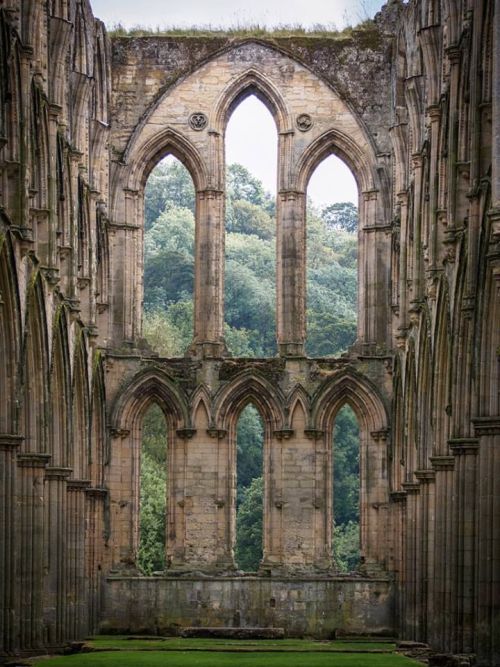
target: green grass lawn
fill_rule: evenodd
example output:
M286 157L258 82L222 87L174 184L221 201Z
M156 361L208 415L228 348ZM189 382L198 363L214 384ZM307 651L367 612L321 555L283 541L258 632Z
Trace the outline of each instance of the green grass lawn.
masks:
M49 658L34 662L42 667L108 667L135 666L192 667L299 667L409 667L420 664L394 652L394 643L379 641L323 641L287 639L281 640L250 640L136 637L99 636L86 642L95 651L67 656Z
M44 667L57 667L61 666L76 667L119 667L123 666L138 667L226 667L304 667L409 667L420 664L398 654L354 654L306 652L296 653L289 652L285 653L247 653L200 651L173 651L169 652L159 651L116 651L114 652L99 652L52 658L39 663Z

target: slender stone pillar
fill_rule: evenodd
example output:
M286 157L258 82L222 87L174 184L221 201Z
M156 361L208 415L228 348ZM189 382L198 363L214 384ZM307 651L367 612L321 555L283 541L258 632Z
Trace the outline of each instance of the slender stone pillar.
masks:
M18 526L19 536L16 546L17 578L17 618L19 646L25 650L42 648L45 644L45 638L43 630L43 591L44 569L44 521L44 507L46 500L44 485L44 477L45 469L51 457L49 454L35 453L22 453L17 457L19 482L17 496L19 511Z
M0 653L11 653L15 648L15 626L16 576L15 545L18 538L18 515L16 511L16 494L17 490L16 459L17 450L23 440L22 436L10 434L0 434L0 572L3 579L3 586L0 599Z
M404 622L405 614L405 572L406 565L404 557L404 548L406 541L405 533L406 527L406 503L407 495L405 491L394 491L390 496L392 507L392 522L393 544L394 557L393 564L393 571L398 588L398 594L396 597L396 608L395 621L397 625L395 629L400 637L405 637L405 626Z
M47 467L45 473L47 487L46 492L47 501L45 505L45 539L44 573L45 571L43 602L43 612L45 628L45 644L50 647L59 647L66 641L68 629L66 616L68 583L67 579L68 567L67 540L67 500L66 481L71 472L71 468L55 467Z
M303 356L306 333L306 219L306 199L304 193L291 190L279 191L277 202L277 326L278 348L281 356Z
M456 601L455 618L455 635L452 647L453 651L461 653L474 653L475 593L474 585L475 581L476 500L476 465L479 443L476 438L456 438L449 441L451 450L456 458L456 469L454 494L455 500L455 529L454 534L457 563L454 596Z
M106 548L105 544L104 515L104 502L108 492L101 488L85 488L86 506L85 512L86 518L85 559L85 578L87 590L88 610L87 622L88 632L94 634L97 630L100 617L101 603L101 580L102 572L107 570L104 552Z
M476 575L476 621L475 634L477 639L476 652L478 656L478 664L500 664L500 579L498 575L500 569L500 415L474 419L475 435L479 437L478 477L480 481L477 498L478 529Z
M197 201L195 247L194 329L194 337L191 351L201 357L221 357L225 349L223 333L224 287L224 195L222 191L210 189L197 192Z
M417 641L419 636L418 594L420 579L419 539L420 535L419 506L420 483L405 482L402 486L407 495L406 512L406 529L405 560L406 564L404 581L406 590L405 609L405 638Z
M418 591L419 625L420 631L419 640L427 642L430 629L433 623L432 584L432 578L434 570L434 547L435 525L435 470L424 469L415 471L415 477L420 483L420 496L421 504L420 513L421 517L420 526L421 533L420 546L420 563L421 567L420 590Z
M435 475L435 527L434 550L434 568L432 584L432 598L431 596L432 612L429 618L429 632L427 641L436 649L443 647L443 641L449 633L450 619L449 621L451 590L449 583L451 566L454 555L450 540L450 533L452 520L453 472L455 460L454 456L436 456L430 458ZM449 651L449 644L444 646Z
M67 639L76 639L85 635L87 631L87 600L85 580L85 552L86 548L85 541L86 536L85 525L86 518L85 507L85 492L90 483L86 480L68 479L67 484L67 521L66 544L67 570L67 602L66 615Z

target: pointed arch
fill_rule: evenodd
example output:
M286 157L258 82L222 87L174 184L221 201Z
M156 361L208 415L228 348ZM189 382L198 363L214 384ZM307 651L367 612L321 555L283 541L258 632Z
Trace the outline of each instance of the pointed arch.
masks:
M390 467L390 491L395 492L400 491L404 478L404 414L403 383L400 354L397 354L394 359L393 376L393 393L392 416L391 420L393 436L391 440L391 446L389 451Z
M450 436L450 406L451 398L450 394L451 388L451 353L451 325L448 282L446 276L442 276L438 290L435 325L433 339L435 341L432 358L433 376L433 424L434 438L433 455L438 456L446 454L448 447L448 440Z
M251 68L236 77L223 90L213 108L210 119L211 125L218 132L223 135L229 119L236 107L248 96L255 95L266 107L274 118L279 133L292 129L291 116L283 97L271 81L263 74L255 68Z
M182 391L172 380L168 375L158 368L149 368L138 373L128 382L115 401L111 409L110 426L115 431L130 430L152 402L156 402L162 410L168 423L173 427L179 428L183 425L189 427L190 423L186 400Z
M54 318L50 376L50 452L52 456L51 465L56 466L71 467L74 462L73 452L71 448L72 418L71 393L71 363L69 347L68 326L68 319L65 306L61 305L57 310Z
M432 454L432 407L434 403L433 394L430 326L428 309L424 308L421 324L419 329L418 352L417 365L418 369L416 395L417 401L417 430L416 435L417 457L417 465L419 469L427 469L430 464L428 459Z
M417 379L416 370L415 347L414 338L409 338L405 362L404 385L404 423L405 427L404 436L404 462L406 473L406 477L405 482L414 482L413 474L417 467L417 404L417 389L416 385Z
M140 141L142 127L139 126L130 141L124 154L124 161L127 165L127 172L124 177L120 174L119 180L125 183L130 190L142 190L153 167L167 154L171 154L179 160L188 170L192 178L197 191L206 189L208 182L208 175L207 168L197 149L184 135L169 126L143 142Z
M286 414L291 425L295 409L299 405L301 406L306 420L306 424L310 422L311 400L309 394L301 384L296 384L287 398L286 406L285 408Z
M203 404L210 424L213 422L213 415L211 407L212 403L210 389L204 382L203 384L198 385L190 400L190 417L193 424L195 416L200 404Z
M285 419L282 407L285 401L281 391L262 376L252 371L248 371L240 374L218 392L214 399L214 409L215 423L227 430L232 422L236 423L238 417L242 409L249 403L253 403L261 414L267 428L277 430L284 427Z
M325 132L314 140L307 148L299 159L296 170L297 176L297 189L301 192L305 192L311 176L316 168L324 159L333 154L340 158L350 168L357 183L359 192L368 192L379 188L380 184L375 169L376 160L371 147L367 141L364 146L360 146L353 138L335 128Z
M90 389L87 369L88 365L88 353L83 328L79 328L77 333L74 351L72 392L72 425L73 429L72 442L72 454L74 477L78 479L87 479L90 445Z
M0 237L0 387L2 387L2 399L0 403L0 433L13 434L17 431L17 416L16 397L18 389L18 376L21 353L19 342L21 338L22 325L21 320L21 310L18 287L16 264L10 234Z
M337 413L344 404L348 404L355 414L361 428L367 432L375 432L386 431L389 427L389 421L386 406L378 390L371 381L352 370L342 371L324 383L313 398L311 414L311 427L331 431Z
M90 441L88 465L88 475L93 486L98 488L103 486L104 478L104 467L109 461L109 448L107 447L106 426L106 390L104 378L104 373L102 353L98 351L94 353L92 377L91 398L90 427Z
M21 420L25 438L24 443L25 450L29 452L48 452L49 448L48 437L48 410L50 355L44 291L40 273L32 266L28 266L28 271L32 271L26 298L26 314L23 341L23 362L21 366L23 373L21 381L22 403L22 415Z

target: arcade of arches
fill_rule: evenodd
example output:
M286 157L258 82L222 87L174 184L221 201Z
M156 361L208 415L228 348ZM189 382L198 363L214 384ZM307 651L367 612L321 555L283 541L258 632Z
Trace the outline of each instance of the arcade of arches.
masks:
M0 5L0 576L0 654L54 649L98 629L168 631L183 625L263 625L284 627L288 634L384 633L429 643L435 650L477 655L478 665L500 665L500 4L489 0L391 0L374 21L352 31L320 37L297 35L258 38L216 35L109 37L86 0L1 0ZM236 104L253 93L269 108L278 129L276 330L278 355L265 360L228 357L223 339L225 158L225 125ZM318 164L333 153L351 168L360 190L358 326L356 342L342 358L308 359L305 355L305 203L308 179ZM183 358L158 358L141 339L144 185L153 166L169 153L187 166L196 189L194 327L192 343ZM347 403L355 413L360 429L361 568L352 577L335 575L331 550L331 435L337 412ZM155 403L165 415L168 445L168 489L165 575L151 578L138 576L140 444L143 414ZM258 574L242 577L234 570L236 430L239 413L250 401L263 419L263 558Z

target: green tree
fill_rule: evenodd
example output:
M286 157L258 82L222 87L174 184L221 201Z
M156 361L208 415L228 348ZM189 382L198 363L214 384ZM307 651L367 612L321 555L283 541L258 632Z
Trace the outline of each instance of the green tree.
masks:
M187 169L177 160L166 160L159 163L152 171L147 181L145 191L145 228L147 232L161 214L173 205L179 207L189 209L193 214L195 209L195 193L193 181Z
M167 435L165 419L161 410L157 405L153 405L145 414L143 420L143 433L141 455L140 526L140 538L138 554L138 565L142 572L148 575L155 571L164 570L165 564L166 489L167 480L166 473Z
M256 571L262 558L262 528L263 506L263 483L262 476L254 479L244 493L242 501L237 512L237 537L235 553L235 557L239 568L245 571Z
M321 216L328 227L336 229L342 229L349 232L356 232L358 225L358 211L356 206L351 202L340 202L324 207L321 212Z
M334 527L333 538L333 550L335 566L341 572L350 572L354 571L358 568L360 560L360 540L359 523L350 521L346 524L342 524Z

